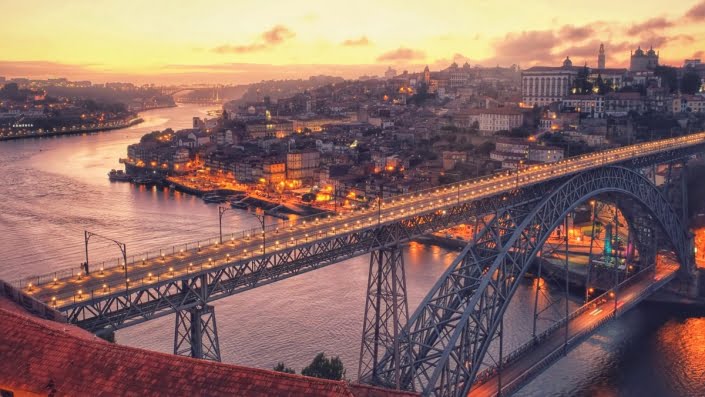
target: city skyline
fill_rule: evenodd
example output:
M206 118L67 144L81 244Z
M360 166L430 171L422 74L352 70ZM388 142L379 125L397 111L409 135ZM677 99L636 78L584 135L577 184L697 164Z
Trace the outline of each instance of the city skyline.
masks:
M607 67L622 67L628 64L630 51L639 47L661 50L662 64L680 65L685 58L702 57L703 53L698 46L705 38L697 25L705 20L705 1L689 1L663 14L661 2L646 0L635 4L631 2L550 5L547 1L532 2L529 7L517 1L497 3L481 2L459 5L448 2L388 2L381 4L357 2L353 8L324 2L251 4L214 1L203 4L182 4L178 7L162 2L146 4L78 1L57 7L45 1L15 2L5 6L6 22L0 29L4 56L0 61L0 76L37 78L64 77L97 81L123 81L173 84L187 81L209 83L245 83L274 78L295 78L324 74L353 78L364 74L381 75L388 66L417 71L427 64L433 69L443 68L453 62L495 66L557 64L568 55L576 65L596 65L599 45L605 43ZM525 8L521 13L507 14L507 10Z

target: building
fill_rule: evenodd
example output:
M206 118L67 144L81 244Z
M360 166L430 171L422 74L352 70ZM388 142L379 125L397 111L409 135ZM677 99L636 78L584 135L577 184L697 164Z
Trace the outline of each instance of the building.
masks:
M515 169L520 168L522 164L526 165L534 163L545 163L558 161L564 158L564 152L562 148L533 144L521 139L502 138L497 140L495 150L490 153L490 159L501 162L504 169Z
M443 169L447 171L448 170L452 170L455 166L455 165L459 163L463 163L467 162L467 152L457 151L442 151L442 159Z
M281 160L267 160L263 162L262 171L262 177L266 183L274 185L286 180L286 165L285 161Z
M645 101L639 92L614 92L604 95L604 111L607 116L624 116L631 112L642 113L645 109Z
M281 119L274 119L268 117L264 120L254 120L246 123L246 132L252 139L273 138L284 138L294 133L294 126L292 121Z
M490 158L496 161L503 162L510 160L520 161L526 159L528 155L529 143L520 139L498 138L495 145L495 150L490 153Z
M304 182L313 182L317 174L320 163L320 153L316 150L305 150L301 151L293 151L286 154L286 179L288 180Z
M630 61L630 65L629 72L642 72L653 71L659 64L659 54L651 48L645 53L639 46L637 50L631 53Z
M564 151L562 148L550 146L530 145L528 152L528 158L529 162L533 162L546 163L558 161L562 160L564 157Z
M395 70L390 67L384 72L385 79L390 79L394 78L397 74L396 70Z
M204 131L193 131L188 134L187 138L188 138L194 141L196 146L201 146L207 144L211 142L211 138L209 134Z
M687 112L698 113L705 113L705 97L698 95L680 95L673 98L673 113Z
M584 95L571 95L563 99L561 103L561 108L564 110L568 110L588 115L589 117L596 118L602 118L604 115L604 96L591 94Z
M457 121L460 127L466 128L471 127L476 123L480 132L484 135L491 135L499 131L509 131L515 128L521 127L524 123L524 113L521 109L513 107L499 107L488 109L471 109L468 111L460 113L457 117Z
M598 62L597 60L598 69L605 69L606 61L606 56L604 46L601 42L598 54Z
M564 61L561 67L536 66L522 71L522 101L524 105L532 106L536 105L541 106L546 106L555 102L559 102L568 95L570 88L571 88L580 68L572 66L572 62L568 56Z

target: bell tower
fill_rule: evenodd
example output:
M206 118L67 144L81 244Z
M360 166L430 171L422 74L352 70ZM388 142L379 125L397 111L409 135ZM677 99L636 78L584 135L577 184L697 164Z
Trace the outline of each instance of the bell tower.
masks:
M605 69L605 57L606 59L605 53L604 46L602 43L599 48L598 59L598 69Z

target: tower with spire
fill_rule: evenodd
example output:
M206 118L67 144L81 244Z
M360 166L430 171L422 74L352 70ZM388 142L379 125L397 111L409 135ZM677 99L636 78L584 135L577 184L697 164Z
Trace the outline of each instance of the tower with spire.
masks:
M424 84L429 85L430 83L430 71L428 65L426 65L426 66L423 73Z
M606 65L605 58L606 58L605 53L604 45L605 44L601 43L599 49L597 65L599 70L605 69L605 63Z

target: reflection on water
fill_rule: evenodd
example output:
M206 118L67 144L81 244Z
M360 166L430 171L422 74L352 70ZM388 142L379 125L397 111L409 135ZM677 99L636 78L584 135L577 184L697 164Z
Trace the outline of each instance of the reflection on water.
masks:
M205 114L205 109L194 106L177 107L144 113L145 123L128 129L98 134L0 143L0 254L0 278L8 280L76 265L83 260L83 231L87 229L127 243L128 255L216 235L218 231L218 208L192 196L164 189L109 182L105 173L119 166L117 159L126 154L126 146L153 129L190 127L193 115ZM215 302L222 354L224 361L267 368L281 361L299 370L319 351L341 356L351 378L356 374L369 261L369 256L363 256ZM536 396L557 395L705 395L705 317L703 313L685 312L674 306L642 305L583 344L521 391L520 395ZM458 252L411 242L404 250L410 310L414 310L426 293L452 262ZM531 332L535 284L528 280L518 291L508 310L505 322L507 352L523 343ZM173 315L120 331L117 336L119 343L167 352L172 352ZM232 211L224 219L224 230L233 231L257 227L257 219L245 213ZM119 255L115 246L95 240L90 247L91 262L111 261ZM540 307L548 307L547 313L562 314L549 305L556 296L540 295ZM550 320L543 320L540 329L550 324Z

